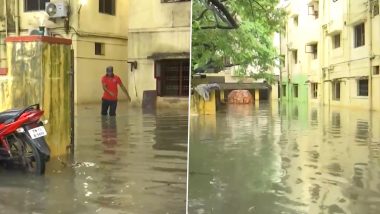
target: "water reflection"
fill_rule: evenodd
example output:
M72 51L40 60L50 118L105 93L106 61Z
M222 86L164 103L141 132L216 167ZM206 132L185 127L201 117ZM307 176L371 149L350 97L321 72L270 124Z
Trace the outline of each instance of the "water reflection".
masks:
M380 144L380 113L329 108L292 103L283 106L278 110L277 105L263 104L257 109L251 106L228 106L220 111L216 116L191 117L189 196L189 213L266 213L377 213L380 209L380 160L379 156Z
M112 117L102 116L101 121L102 139L102 143L105 147L104 152L110 154L116 154L115 147L117 144L117 128L116 117Z
M75 156L73 162L53 160L48 166L48 171L45 177L26 177L18 172L3 171L0 167L0 195L5 197L1 197L0 204L0 213L98 213L185 213L186 205L187 129L187 111L162 111L151 114L144 114L141 109L135 109L121 103L119 107L120 111L116 118L93 116L98 114L98 106L80 106L78 110L79 117L76 122Z

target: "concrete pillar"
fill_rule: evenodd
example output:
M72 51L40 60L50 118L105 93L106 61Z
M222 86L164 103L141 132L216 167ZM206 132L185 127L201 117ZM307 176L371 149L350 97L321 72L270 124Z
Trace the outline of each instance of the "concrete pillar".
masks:
M196 93L193 94L191 98L191 106L190 108L191 114L212 115L216 114L216 100L215 91L211 91L210 93L210 97L209 101L205 101L201 96Z
M222 103L226 103L225 98L225 94L224 90L220 90L220 100Z
M259 102L260 98L260 96L259 89L255 89L255 97L254 95L255 99L255 103L256 101Z
M3 90L7 90L4 102L4 106L8 108L22 108L34 104L40 104L44 113L43 118L48 120L49 122L45 127L48 133L47 137L47 141L50 147L52 157L66 154L68 152L67 147L71 142L71 124L72 118L70 112L71 107L70 90L71 43L71 40L53 37L35 36L24 36L20 37L10 37L6 39L7 45L7 50L8 82L6 86Z

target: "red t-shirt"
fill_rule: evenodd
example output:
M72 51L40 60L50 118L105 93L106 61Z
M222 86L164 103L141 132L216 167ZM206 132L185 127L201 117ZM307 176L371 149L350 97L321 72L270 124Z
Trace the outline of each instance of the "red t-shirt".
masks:
M110 100L114 101L117 100L118 92L118 85L120 85L122 83L120 78L116 75L112 76L114 77L109 77L105 75L106 76L103 76L101 80L102 84L105 84L106 88L115 95L113 96L104 90L103 96L102 98L106 100Z

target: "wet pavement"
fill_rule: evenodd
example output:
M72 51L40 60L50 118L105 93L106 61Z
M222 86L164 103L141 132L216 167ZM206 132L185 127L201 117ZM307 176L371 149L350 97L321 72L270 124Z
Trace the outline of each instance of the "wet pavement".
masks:
M76 121L75 155L71 158L61 157L60 160L53 160L48 163L46 176L41 177L29 176L14 170L8 171L0 168L0 213L107 213L144 214L148 213L169 214L181 214L186 212L187 141L188 123L187 110L163 110L153 113L143 113L141 109L131 108L121 102L118 107L118 114L115 119L99 117L99 106L79 106Z
M191 116L189 187L189 214L228 214L235 213L244 214L248 213L269 214L336 214L340 213L353 214L380 214L380 113L347 109L320 107L289 103L284 105L261 103L259 107L238 105L227 106L220 109L216 116Z

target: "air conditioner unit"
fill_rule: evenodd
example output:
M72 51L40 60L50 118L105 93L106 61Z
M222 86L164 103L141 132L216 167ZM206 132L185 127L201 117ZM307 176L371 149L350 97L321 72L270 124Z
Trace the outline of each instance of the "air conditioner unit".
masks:
M49 16L51 18L60 18L67 17L68 15L68 7L67 2L63 1L59 1L61 2L47 2L45 6L45 11Z

